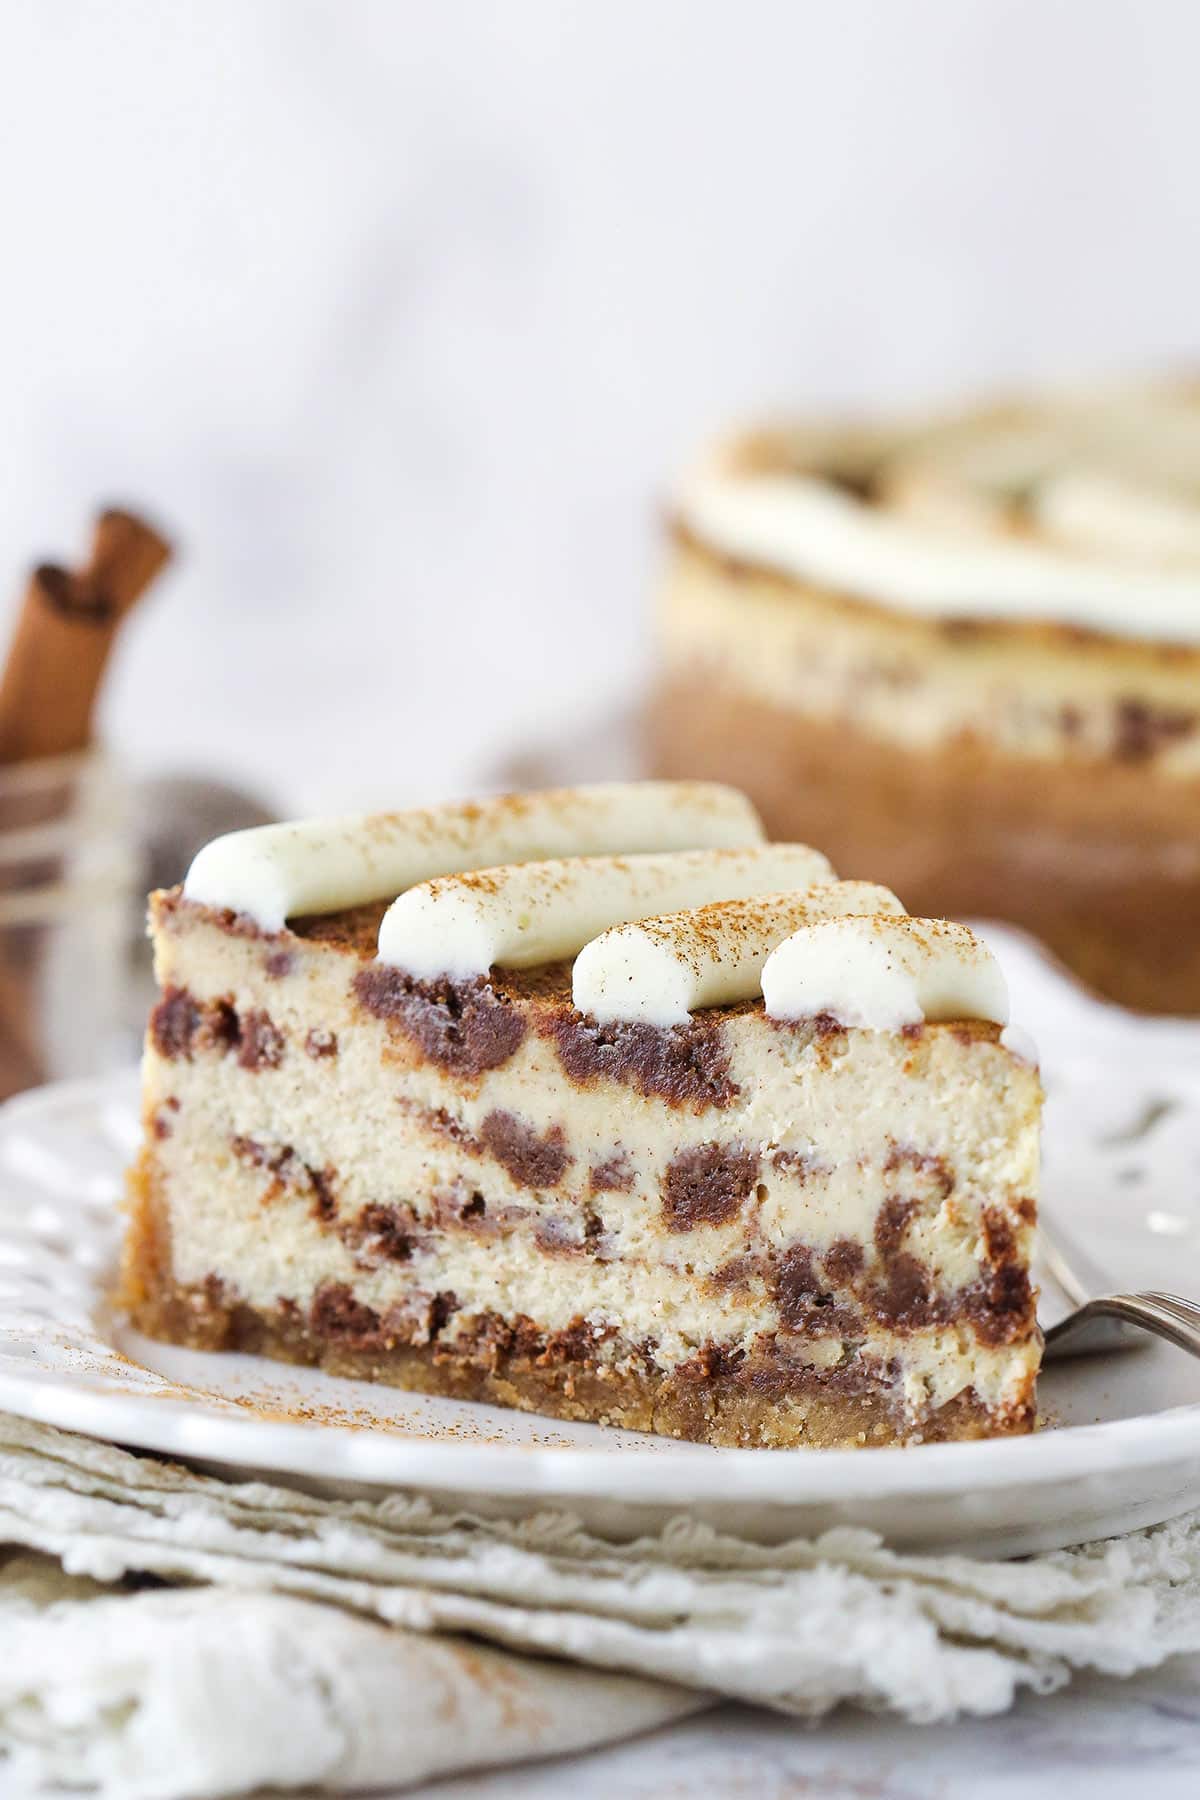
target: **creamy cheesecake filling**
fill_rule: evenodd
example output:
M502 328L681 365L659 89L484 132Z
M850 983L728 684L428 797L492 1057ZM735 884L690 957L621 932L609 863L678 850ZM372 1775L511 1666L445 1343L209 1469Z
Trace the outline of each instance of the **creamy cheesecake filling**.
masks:
M240 1146L259 1146L261 1169L290 1156L323 1176L332 1198L351 1212L376 1204L403 1207L425 1221L439 1216L439 1199L463 1187L482 1193L490 1216L538 1224L587 1216L604 1235L604 1254L658 1259L682 1272L710 1277L744 1250L747 1232L765 1250L783 1253L798 1241L821 1253L848 1236L870 1243L890 1201L913 1202L905 1233L933 1283L947 1291L971 1285L978 1272L986 1205L1003 1204L1023 1231L1036 1172L1028 1148L1000 1153L990 1143L954 1142L931 1097L925 1118L915 1112L909 1095L957 1059L933 1042L911 1070L898 1055L874 1055L866 1034L846 1034L835 1095L804 1094L821 1083L818 1067L754 1106L754 1117L677 1119L669 1107L630 1103L618 1130L613 1127L611 1096L572 1095L570 1129L548 1111L528 1111L531 1086L546 1046L522 1056L504 1076L490 1076L483 1092L452 1107L412 1082L365 1094L349 1074L341 1081L281 1065L278 1071L260 1070L251 1089L234 1056L208 1051L187 1066L155 1066L149 1094L164 1155L183 1169L205 1143L217 1145L222 1168L237 1160ZM1003 1105L1005 1052L986 1036L975 1041L968 1064L944 1090L943 1108L993 1083ZM340 1113L352 1093L361 1131L331 1128L324 1114ZM834 1104L860 1108L867 1115L861 1132L824 1114ZM777 1111L790 1085L800 1090L786 1118ZM616 1165L622 1170L619 1187L593 1175ZM829 1047L814 1041L811 1060L819 1064Z
M586 1324L600 1357L640 1357L667 1371L720 1349L746 1365L866 1372L910 1416L966 1393L1018 1416L1038 1361L1031 1300L1023 1274L1036 1187L1036 1077L1001 1047L992 1026L928 1026L906 1036L838 1030L830 1020L781 1025L750 1004L700 1014L670 1031L628 1024L601 1032L571 1008L566 970L486 980L465 997L447 987L431 992L369 961L378 914L263 939L171 898L157 905L162 999L152 1022L145 1088L156 1179L165 1198L173 1280L200 1291L213 1279L265 1317L287 1304L316 1319L352 1302L379 1321L425 1307L412 1332L439 1318L438 1343L466 1342L488 1316L525 1317L550 1334ZM386 994L361 982L364 975L393 980Z
M428 1342L438 1299L454 1307L439 1335L445 1345L469 1337L481 1318L528 1319L546 1336L571 1331L582 1320L594 1336L599 1361L637 1359L671 1371L715 1346L728 1355L821 1369L842 1368L860 1358L884 1370L894 1355L903 1357L902 1405L915 1416L970 1390L990 1408L1019 1406L1037 1369L1037 1344L991 1346L980 1341L969 1317L893 1333L869 1325L831 1289L825 1308L841 1320L842 1329L781 1329L777 1303L632 1251L611 1262L590 1256L569 1222L550 1212L539 1228L508 1223L493 1236L485 1228L447 1227L448 1212L398 1228L382 1207L348 1208L343 1231L321 1223L303 1178L285 1182L252 1162L257 1150L231 1151L227 1159L192 1159L183 1140L158 1160L177 1200L169 1215L173 1273L180 1286L200 1289L216 1275L227 1297L269 1316L287 1302L309 1317L331 1290L350 1290L356 1303L416 1343ZM204 1209L180 1203L204 1194ZM422 1222L437 1226L423 1243Z

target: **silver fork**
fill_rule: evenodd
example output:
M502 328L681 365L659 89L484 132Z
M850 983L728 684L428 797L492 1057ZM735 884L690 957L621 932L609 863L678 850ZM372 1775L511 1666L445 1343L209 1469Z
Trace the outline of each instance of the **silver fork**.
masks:
M1144 1340L1145 1332L1161 1337L1194 1355L1200 1356L1200 1306L1182 1297L1152 1290L1106 1294L1108 1283L1100 1269L1085 1252L1065 1238L1059 1227L1049 1226L1043 1214L1039 1226L1041 1260L1073 1306L1072 1312L1045 1332L1045 1360L1128 1348Z

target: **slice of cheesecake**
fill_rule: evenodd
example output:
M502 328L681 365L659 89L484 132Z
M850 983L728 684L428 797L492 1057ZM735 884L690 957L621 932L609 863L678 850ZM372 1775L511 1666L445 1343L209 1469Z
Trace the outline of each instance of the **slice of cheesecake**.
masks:
M753 810L733 791L683 783L571 790L372 818L268 828L217 841L199 856L184 888L152 897L160 999L150 1020L145 1057L145 1146L133 1177L123 1301L144 1332L193 1347L249 1349L411 1388L723 1444L774 1446L908 1442L1026 1431L1033 1425L1040 1344L1028 1267L1036 1194L1040 1091L1036 1069L1003 1042L1004 984L987 951L961 926L910 919L886 888L836 880L825 858L804 846L764 844Z

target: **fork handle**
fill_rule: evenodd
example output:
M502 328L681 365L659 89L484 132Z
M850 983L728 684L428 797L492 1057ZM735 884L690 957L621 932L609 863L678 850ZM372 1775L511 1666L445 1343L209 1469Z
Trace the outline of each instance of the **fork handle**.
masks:
M1113 1331L1113 1321L1138 1327L1200 1358L1200 1307L1178 1296L1153 1292L1138 1292L1093 1299L1045 1333L1046 1356L1075 1355L1097 1347L1097 1341Z

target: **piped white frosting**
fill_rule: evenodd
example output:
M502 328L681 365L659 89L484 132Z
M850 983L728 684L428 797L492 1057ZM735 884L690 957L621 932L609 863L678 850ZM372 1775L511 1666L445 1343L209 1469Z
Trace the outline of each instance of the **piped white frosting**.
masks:
M1101 631L1163 641L1200 643L1200 579L1153 566L1110 565L999 535L985 539L939 533L865 503L824 480L796 474L753 474L709 469L688 482L677 497L678 515L698 538L722 552L844 596L872 601L927 617L1038 621L1051 620Z
M1004 979L984 945L962 926L908 918L894 893L867 882L839 882L825 856L805 845L765 844L755 811L736 791L703 783L644 783L549 791L398 813L270 827L218 839L197 856L184 888L187 899L252 917L264 930L280 930L289 916L336 911L397 892L379 927L378 957L420 979L484 977L494 967L524 968L576 957L572 994L577 1008L602 1022L639 1021L666 1028L684 1023L693 1010L764 996L767 1012L782 1019L829 1013L845 1024L887 1030L928 1018L1007 1019Z
M584 946L573 969L573 1005L599 1022L641 1021L663 1028L686 1022L691 1011L755 998L761 992L762 968L773 949L813 918L845 914L904 913L903 905L887 888L866 882L832 882L756 899L724 901L608 929Z
M457 981L484 974L493 966L523 968L575 956L592 938L616 925L723 900L747 899L835 879L827 859L807 846L771 845L742 850L707 850L615 857L576 857L490 868L428 881L401 894L385 914L378 939L379 958L425 980L445 975Z
M212 841L198 853L185 879L184 896L199 904L245 914L266 931L281 931L288 918L336 911L395 895L437 876L498 865L559 857L751 846L763 842L762 826L751 803L735 789L711 783L646 782L601 784L446 804L424 809L278 824L233 833Z
M877 916L824 918L803 926L774 950L762 970L762 989L767 1015L787 1021L827 1014L844 1026L889 1031L931 1020L975 1019L1007 1024L1009 994L1001 969L987 946L966 927L949 921Z

